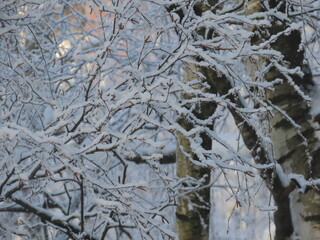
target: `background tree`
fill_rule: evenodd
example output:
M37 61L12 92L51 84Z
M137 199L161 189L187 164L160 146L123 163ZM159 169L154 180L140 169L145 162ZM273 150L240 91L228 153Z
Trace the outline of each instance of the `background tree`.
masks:
M163 143L170 143L168 136L172 130L163 128L172 117L166 106L170 103L172 83L162 77L163 72L176 70L164 64L171 56L164 51L172 52L165 41L167 32L143 31L143 37L138 31L156 26L155 22L162 19L161 13L154 15L159 8L153 8L149 16L144 13L147 7L140 2L127 1L115 3L111 1L103 3L80 1L40 1L36 2L13 1L1 3L1 19L3 27L1 33L1 160L1 205L2 219L9 219L9 222L0 222L4 240L18 235L22 238L57 239L104 239L108 236L139 239L154 235L172 239L175 234L167 226L169 220L165 209L174 203L174 195L180 183L159 168L157 160L161 157L161 153L173 151ZM143 169L131 168L126 161L138 157L148 165ZM47 231L45 236L35 229L46 225ZM146 168L152 170L146 175L142 174ZM158 47L159 37L164 44ZM165 192L155 193L164 188ZM151 23L150 16L155 16Z

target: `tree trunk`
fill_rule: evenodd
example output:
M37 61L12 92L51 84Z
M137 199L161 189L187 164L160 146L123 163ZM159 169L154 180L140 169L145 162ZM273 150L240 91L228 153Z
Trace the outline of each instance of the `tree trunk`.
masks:
M320 170L318 161L319 157L319 149L316 145L318 141L315 135L315 130L310 113L310 106L302 96L298 92L293 85L294 84L300 87L304 94L313 95L312 90L314 86L310 69L304 60L304 51L300 49L301 39L300 32L296 30L287 35L282 34L275 42L271 44L272 48L282 53L290 69L298 67L303 71L303 76L294 75L290 75L289 78L279 71L276 66L272 66L265 76L266 80L270 81L280 78L285 82L278 84L273 91L267 92L266 99L274 108L272 114L269 118L270 134L273 145L273 153L275 161L280 164L276 168L281 166L286 174L301 174L305 179L318 178L320 174ZM299 189L299 185L294 179L290 181L297 184L297 189L290 193L282 181L274 181L271 188L272 193L276 204L278 208L274 215L276 228L275 240L292 239L296 239L294 235L297 234L303 240L320 239L320 209L319 192L315 189ZM283 31L289 26L275 18L272 27L268 29L273 36ZM251 1L251 7L250 12L261 11L261 1ZM270 7L274 7L279 6L280 1L269 1ZM283 2L279 11L285 11L286 7ZM279 169L274 170L279 173ZM255 41L259 41L258 37Z
M291 74L287 76L279 71L274 64L263 77L270 82L278 78L283 79L283 83L276 85L274 91L267 92L265 99L274 109L271 115L267 116L270 128L270 135L272 142L273 160L267 154L268 149L264 149L254 129L246 123L243 124L244 119L236 112L231 109L232 115L237 123L242 123L240 130L244 141L257 163L267 164L271 161L275 162L275 168L261 171L261 174L273 195L275 203L278 208L274 216L276 231L275 240L291 240L299 238L305 240L320 239L320 198L319 191L315 188L300 186L296 178L292 175L289 183L283 183L281 174L282 170L287 174L300 174L305 180L319 178L320 172L319 160L320 151L317 145L318 140L315 135L315 124L310 114L310 106L297 90L298 85L304 94L313 94L312 90L314 86L310 69L304 60L304 51L299 48L301 41L300 31L294 30L286 35L282 34L276 41L271 44L272 48L282 53L289 69L299 67L305 75L301 76ZM193 193L186 196L190 198L180 198L177 210L177 228L181 240L188 239L208 239L208 219L207 215L201 215L198 208L189 208L191 202L196 205L201 204ZM206 171L192 164L183 152L187 153L194 157L187 139L182 135L178 134L177 173L179 177L191 176L197 179L201 178ZM217 76L215 70L202 68L201 72L211 87L210 91L224 94L232 87L225 76ZM273 26L267 30L273 35L280 33L288 27L288 23L281 22L277 19L273 19ZM263 11L262 0L250 0L247 6L247 14ZM252 43L257 43L263 40L264 34L260 32L253 38ZM269 59L260 59L257 67L270 64ZM193 126L181 119L180 123L185 129L189 129ZM269 0L269 7L276 7L281 1ZM285 2L281 2L279 11L286 11ZM230 95L229 97L232 102L239 104L236 98ZM201 192L206 198L210 197L210 193ZM185 79L190 79L192 74L187 73ZM214 111L201 117L208 118ZM198 14L201 15L202 8L197 8Z
M210 182L211 170L207 168L198 166L192 163L189 158L197 160L197 158L190 146L190 142L185 136L180 133L177 133L177 140L178 140L176 156L177 176L183 178L190 177L199 180L205 177L202 186L208 185L205 187L201 187L197 190L182 196L178 200L178 205L176 211L177 223L177 231L180 240L209 240L209 227L211 203L210 202L210 189L209 184ZM192 113L199 119L204 120L212 117L217 107L214 102L200 102ZM184 81L188 82L194 79L198 79L200 78L194 73L199 72L207 78L203 80L207 83L210 82L210 70L208 73L208 69L200 67L190 66L190 68L185 68ZM201 15L205 11L209 9L210 5L213 5L218 1L214 0L207 1L200 1L194 6L194 10L197 15ZM210 150L212 149L212 141L211 137L204 133L201 133L202 145L203 149ZM185 119L179 119L179 123L184 129L189 130L193 129L193 125ZM183 18L183 14L181 10L178 13L181 19ZM214 87L209 83L211 87L208 91L215 91ZM183 98L187 99L193 97L191 96L184 95ZM168 11L174 11L174 6L172 6ZM213 121L210 126L206 126L212 129L213 127ZM199 34L204 35L200 31Z
M196 165L190 161L190 158L197 161L197 157L191 148L188 138L181 133L177 133L178 142L176 156L177 176L181 178L190 177L199 180L205 178L202 185L196 190L189 193L185 191L181 191L182 196L178 200L178 205L176 210L177 224L177 230L180 240L209 240L209 228L210 206L210 189L209 185L210 181L210 169ZM198 118L204 120L212 116L216 108L215 104L211 102L200 102L192 113ZM202 147L207 150L211 149L212 145L211 138L204 133L201 133L202 143ZM187 119L179 118L179 123L186 131L192 130L193 126ZM198 77L189 69L185 69L185 75L184 77L185 81L190 81ZM183 95L184 99L192 98L192 96ZM201 71L201 69L197 69L194 71ZM213 126L207 126L211 128Z
M316 145L318 141L315 135L315 130L310 114L309 116L310 108L308 104L297 92L291 84L285 82L276 87L274 92L268 92L267 97L270 102L276 107L270 120L270 133L273 144L273 150L275 159L282 167L286 174L301 174L306 179L315 178L319 177L319 166L316 162L319 157L319 150ZM320 207L319 196L314 188L308 192L300 193L296 190L286 197L286 201L290 197L290 204L292 217L292 224L296 233L305 240L320 239ZM308 94L312 94L310 89L313 87L312 78L310 71L307 65L303 64L303 51L299 51L299 46L301 42L300 32L296 31L287 36L282 36L273 44L273 48L281 52L285 56L285 60L290 63L290 68L300 67L304 72L304 77L292 76L292 80L302 89ZM272 80L284 77L277 69L273 67L266 76L266 80ZM278 195L273 194L277 202ZM279 221L278 226L284 221ZM283 202L281 196L279 201ZM284 238L276 237L279 240ZM283 112L287 113L284 116ZM277 210L280 212L281 208Z

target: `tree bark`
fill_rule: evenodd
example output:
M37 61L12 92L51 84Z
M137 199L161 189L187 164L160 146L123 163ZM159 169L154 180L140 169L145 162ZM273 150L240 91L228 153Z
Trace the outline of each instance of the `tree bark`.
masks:
M197 157L191 148L190 143L187 137L180 133L177 133L177 140L178 140L176 156L177 176L181 178L190 177L199 180L205 178L201 186L200 186L194 191L190 193L186 193L186 191L181 191L182 196L178 200L178 205L176 210L177 226L177 230L180 240L195 240L193 239L205 240L209 240L209 229L210 207L210 189L209 185L210 181L210 174L211 170L207 168L198 166L191 161L190 162L190 157L194 160L198 161ZM198 118L204 120L212 116L217 106L212 102L200 102L192 113ZM201 133L202 143L202 147L207 150L210 150L212 146L212 142L210 137L204 133ZM193 124L186 119L179 119L179 124L188 131L193 128ZM195 74L189 69L185 69L184 81L190 81L197 78ZM192 98L192 96L183 95L183 99ZM194 71L201 71L201 69L199 68ZM212 126L206 126L212 128Z
M176 210L177 226L176 226L178 235L180 240L207 240L209 239L210 204L210 189L209 184L210 182L211 170L207 168L198 166L190 161L190 157L197 161L196 155L191 148L189 140L182 133L177 133L177 145L176 158L177 176L181 178L191 177L198 180L205 178L201 186L195 191L182 195L178 200L178 205ZM214 102L200 102L192 113L199 119L204 120L212 117L217 107ZM188 66L191 68L185 68L184 81L188 82L194 79L198 79L200 78L194 73L199 72L207 78L203 81L208 83L210 78L206 68L192 66ZM200 15L205 11L209 9L209 7L217 2L216 0L211 0L207 1L199 1L194 7L195 14ZM202 143L202 147L207 150L212 150L212 141L211 137L204 133L201 133ZM180 118L178 122L184 129L189 130L193 129L193 124L182 118ZM175 11L175 7L173 5L167 10L171 11ZM207 91L211 92L215 91L211 84L209 84L211 88ZM181 20L183 17L183 13L180 9L179 13ZM181 98L192 98L192 96L184 95ZM205 127L213 128L213 121L212 124Z
M262 170L261 175L265 180L272 194L278 209L274 215L276 230L275 240L292 240L298 237L305 240L320 239L320 195L316 187L302 188L293 176L288 184L284 184L278 173L283 171L287 174L299 174L306 179L312 179L319 178L320 172L319 160L320 151L317 145L318 140L315 133L315 124L310 114L310 106L302 96L303 94L312 95L314 86L310 69L308 65L304 60L304 51L300 49L301 35L299 31L295 30L287 34L282 34L276 41L271 44L271 48L281 52L285 58L281 63L291 69L298 67L303 71L303 76L292 74L285 75L278 70L276 65L272 66L263 78L269 82L281 77L284 82L275 86L274 90L266 93L265 101L273 107L272 114L267 116L270 128L270 135L272 143L273 159L269 157L256 133L254 128L247 123L243 124L244 120L238 113L231 109L230 110L237 124L241 124L240 131L244 141L257 163L265 164L271 162L275 163L275 168ZM189 209L188 200L180 198L177 210L177 227L180 239L208 239L207 229L203 227L198 209ZM182 135L178 135L178 141L181 149L177 151L177 173L179 177L193 176L198 179L205 173L204 169L200 169L188 161L183 151L194 157L187 140ZM226 76L217 76L215 70L202 68L201 72L211 87L211 92L218 92L222 95L227 93L231 86ZM272 21L273 25L268 30L271 35L276 35L288 27L288 23L275 18ZM250 0L247 6L247 14L265 11L261 0ZM286 11L285 2L270 0L268 5L272 8L279 7L278 11ZM260 32L252 40L253 44L261 42L264 34ZM272 64L268 59L260 59L257 65ZM180 124L187 129L193 127L188 123L181 120ZM241 106L235 96L229 95L231 101ZM189 200L197 204L202 204L196 201L194 196L189 195ZM203 9L197 8L199 16ZM296 90L298 85L302 91ZM190 79L187 73L185 79Z
M285 82L276 87L274 92L268 92L267 98L276 108L273 112L273 116L269 119L270 125L270 134L273 144L274 157L281 166L286 174L301 174L306 179L315 178L319 178L319 167L317 161L319 158L319 150L316 145L318 141L315 135L315 130L310 113L310 108L307 102L301 97L290 83ZM286 197L286 201L290 202L292 224L296 233L303 239L320 239L320 211L319 204L320 206L318 191L312 188L309 192L301 193L296 190ZM307 94L311 94L311 90L313 86L312 78L309 67L303 63L304 56L304 52L298 49L301 42L300 32L296 31L287 36L282 36L273 44L273 48L281 52L289 63L291 68L300 67L304 73L304 77L292 76L292 80ZM276 78L285 78L277 69L272 67L266 76L266 80L273 80ZM278 195L274 194L275 201L277 201ZM278 208L278 212L281 212L282 208ZM276 237L279 240L284 238ZM278 225L283 221L279 221ZM285 112L286 116L282 113Z
M310 115L310 106L297 90L294 85L299 86L303 93L309 95L313 94L314 85L309 67L304 60L304 51L300 49L301 39L300 31L294 30L287 35L283 34L274 42L270 46L283 54L284 60L290 69L299 67L303 73L303 76L293 75L284 76L276 66L272 66L265 76L266 81L271 81L279 78L283 79L284 83L276 85L274 91L267 91L266 100L275 108L272 112L272 116L269 116L270 134L273 143L272 148L275 161L280 164L286 174L301 174L305 179L318 178L320 170L318 161L319 157L319 149L317 145L318 140L315 135L315 126ZM294 192L285 191L285 187L281 181L274 181L271 188L270 188L276 204L278 208L274 215L276 228L275 240L292 239L296 239L294 234L305 240L320 239L320 200L319 192L315 189L306 190L306 192L302 192L298 185ZM268 29L269 33L274 35L279 33L287 28L288 24L277 19L273 19L273 26ZM280 11L285 11L286 7L284 2L276 1L271 0L269 3L270 8L278 6ZM252 13L256 11L262 11L261 1L251 1L252 9L248 10ZM255 41L260 41L258 36Z

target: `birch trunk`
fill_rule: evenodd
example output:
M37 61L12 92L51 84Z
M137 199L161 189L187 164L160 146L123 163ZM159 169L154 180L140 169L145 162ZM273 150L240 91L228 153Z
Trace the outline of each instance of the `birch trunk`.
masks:
M301 174L306 179L315 178L319 178L320 173L319 158L319 149L317 145L318 140L315 135L315 126L309 113L310 109L309 105L279 71L273 66L265 76L265 78L270 81L279 78L284 79L284 83L276 86L274 91L267 92L267 100L271 102L275 107L273 112L273 116L269 118L270 130L270 134L273 144L273 152L275 160L280 164L286 174ZM276 235L275 240L296 239L313 240L320 239L320 197L319 192L315 189L308 189L304 192L299 191L299 186L292 192L286 191L285 186L279 186L282 182L274 181L271 191L278 208L275 214ZM282 35L272 44L272 48L282 53L286 62L291 69L298 67L305 73L302 77L297 75L291 76L294 83L302 89L305 94L313 95L312 90L315 87L312 78L311 72L308 66L304 61L304 52L299 49L301 42L300 31L293 31L288 35ZM275 19L272 26L269 30L270 33L276 34L284 30L286 26ZM254 0L249 2L249 13L261 11L261 1ZM270 7L275 7L281 1L269 1ZM284 11L285 7L285 3L283 3L279 10ZM284 191L277 191L280 187Z
M310 113L310 107L289 83L284 83L276 87L275 92L268 92L267 98L280 110L274 109L273 115L270 119L270 133L273 144L273 150L275 158L282 167L285 173L289 174L292 173L303 175L305 179L315 178L319 178L319 165L317 161L319 158L319 150L316 145L318 141L315 135L315 130ZM313 188L309 191L301 193L296 190L290 194L290 204L292 219L292 224L297 235L306 240L316 239L320 239L320 204L318 192ZM313 87L312 78L308 66L303 64L303 52L298 51L301 42L300 33L296 31L287 36L283 36L276 41L273 47L279 51L281 51L292 68L299 66L304 72L304 76L301 78L297 76L293 77L294 82L303 89L307 94L311 94L311 87ZM279 77L284 78L274 67L266 76L267 79L272 80ZM292 120L301 127L298 128L291 123ZM280 111L285 111L288 117L284 116Z
M178 205L176 211L177 223L177 230L180 240L208 240L209 238L210 199L210 187L206 186L187 194L182 191L182 195L178 200ZM191 177L199 180L206 176L203 186L210 184L210 169L197 166L190 161L190 157L195 160L197 160L197 158L190 146L190 142L185 136L180 133L177 133L178 144L176 153L177 175L179 178ZM215 104L211 102L207 103L199 103L193 113L200 119L206 119L213 115L216 108ZM212 142L210 137L205 134L202 134L202 148L209 150L212 146ZM189 130L193 129L193 125L185 119L180 119L179 123L184 129ZM185 68L185 73L184 80L187 81L197 78L191 70ZM184 95L183 98L190 98L190 96ZM201 69L197 69L198 72Z
M206 187L178 198L178 205L176 211L176 215L177 219L176 224L177 231L180 240L207 240L209 239L210 204L210 187ZM190 176L191 178L200 179L207 176L203 185L209 185L210 181L211 171L210 169L197 166L191 162L186 155L190 155L194 160L196 157L193 151L190 147L190 143L186 137L178 133L177 136L178 144L176 154L177 176L183 178ZM200 119L206 119L212 116L217 108L214 102L200 102L193 113ZM202 72L200 73L207 78L203 81L209 82L212 76L208 73L212 72L215 75L215 71L207 71L209 69L192 66L191 69L185 68L184 81L188 82L190 80L199 78L193 72ZM210 8L210 5L216 4L217 0L209 0L207 1L200 1L194 6L194 10L197 15L202 15L202 13ZM209 151L212 147L212 138L202 133L202 147ZM193 125L185 119L180 119L179 124L187 130L193 129ZM215 91L211 81L210 87L211 85L213 87L208 91ZM207 127L213 128L213 122L212 125ZM191 98L185 95L184 98ZM214 75L214 80L218 78ZM200 35L204 33L199 32Z
M269 116L270 134L273 144L273 152L275 161L280 164L286 174L294 173L302 175L305 179L318 178L320 174L319 149L317 145L318 140L315 135L315 129L308 104L295 89L276 68L272 67L264 77L270 81L279 78L284 79L284 83L276 86L274 91L268 92L266 98L274 107L273 114ZM278 169L269 169L261 172L272 193L278 209L274 216L276 228L275 240L292 240L297 238L307 240L320 239L320 200L319 192L315 189L306 189L303 193L293 180L289 186L283 185L276 173ZM281 52L284 56L284 60L288 62L289 68L300 67L305 76L291 76L293 82L297 85L307 94L311 94L314 87L310 70L308 65L304 63L304 52L298 49L302 38L297 30L286 36L284 35L272 44L272 48ZM208 239L208 211L201 215L198 208L189 208L190 202L198 204L195 195L189 194L189 200L180 198L177 210L177 229L181 240L190 239ZM189 162L183 151L194 157L187 140L182 135L178 135L179 146L184 150L177 150L177 173L179 177L192 176L199 179L207 170L196 167ZM251 126L244 124L240 130L246 145L258 163L268 163L266 150L261 151L261 144L254 130ZM206 77L206 81L212 86L212 92L226 93L231 87L225 76L217 77L215 71L211 69L202 69L201 73ZM261 0L248 0L247 14L263 11ZM284 30L286 26L275 19L272 27L268 29L271 34L276 34ZM236 122L243 123L243 119L235 112L231 111ZM182 119L179 123L187 129L193 127ZM269 0L270 7L275 7L280 1ZM210 192L202 193L206 200L210 198ZM188 72L185 78L187 80L192 78ZM231 102L238 102L231 95ZM280 11L285 9L284 1ZM258 36L253 41L261 41ZM198 8L198 12L200 16L202 9Z

